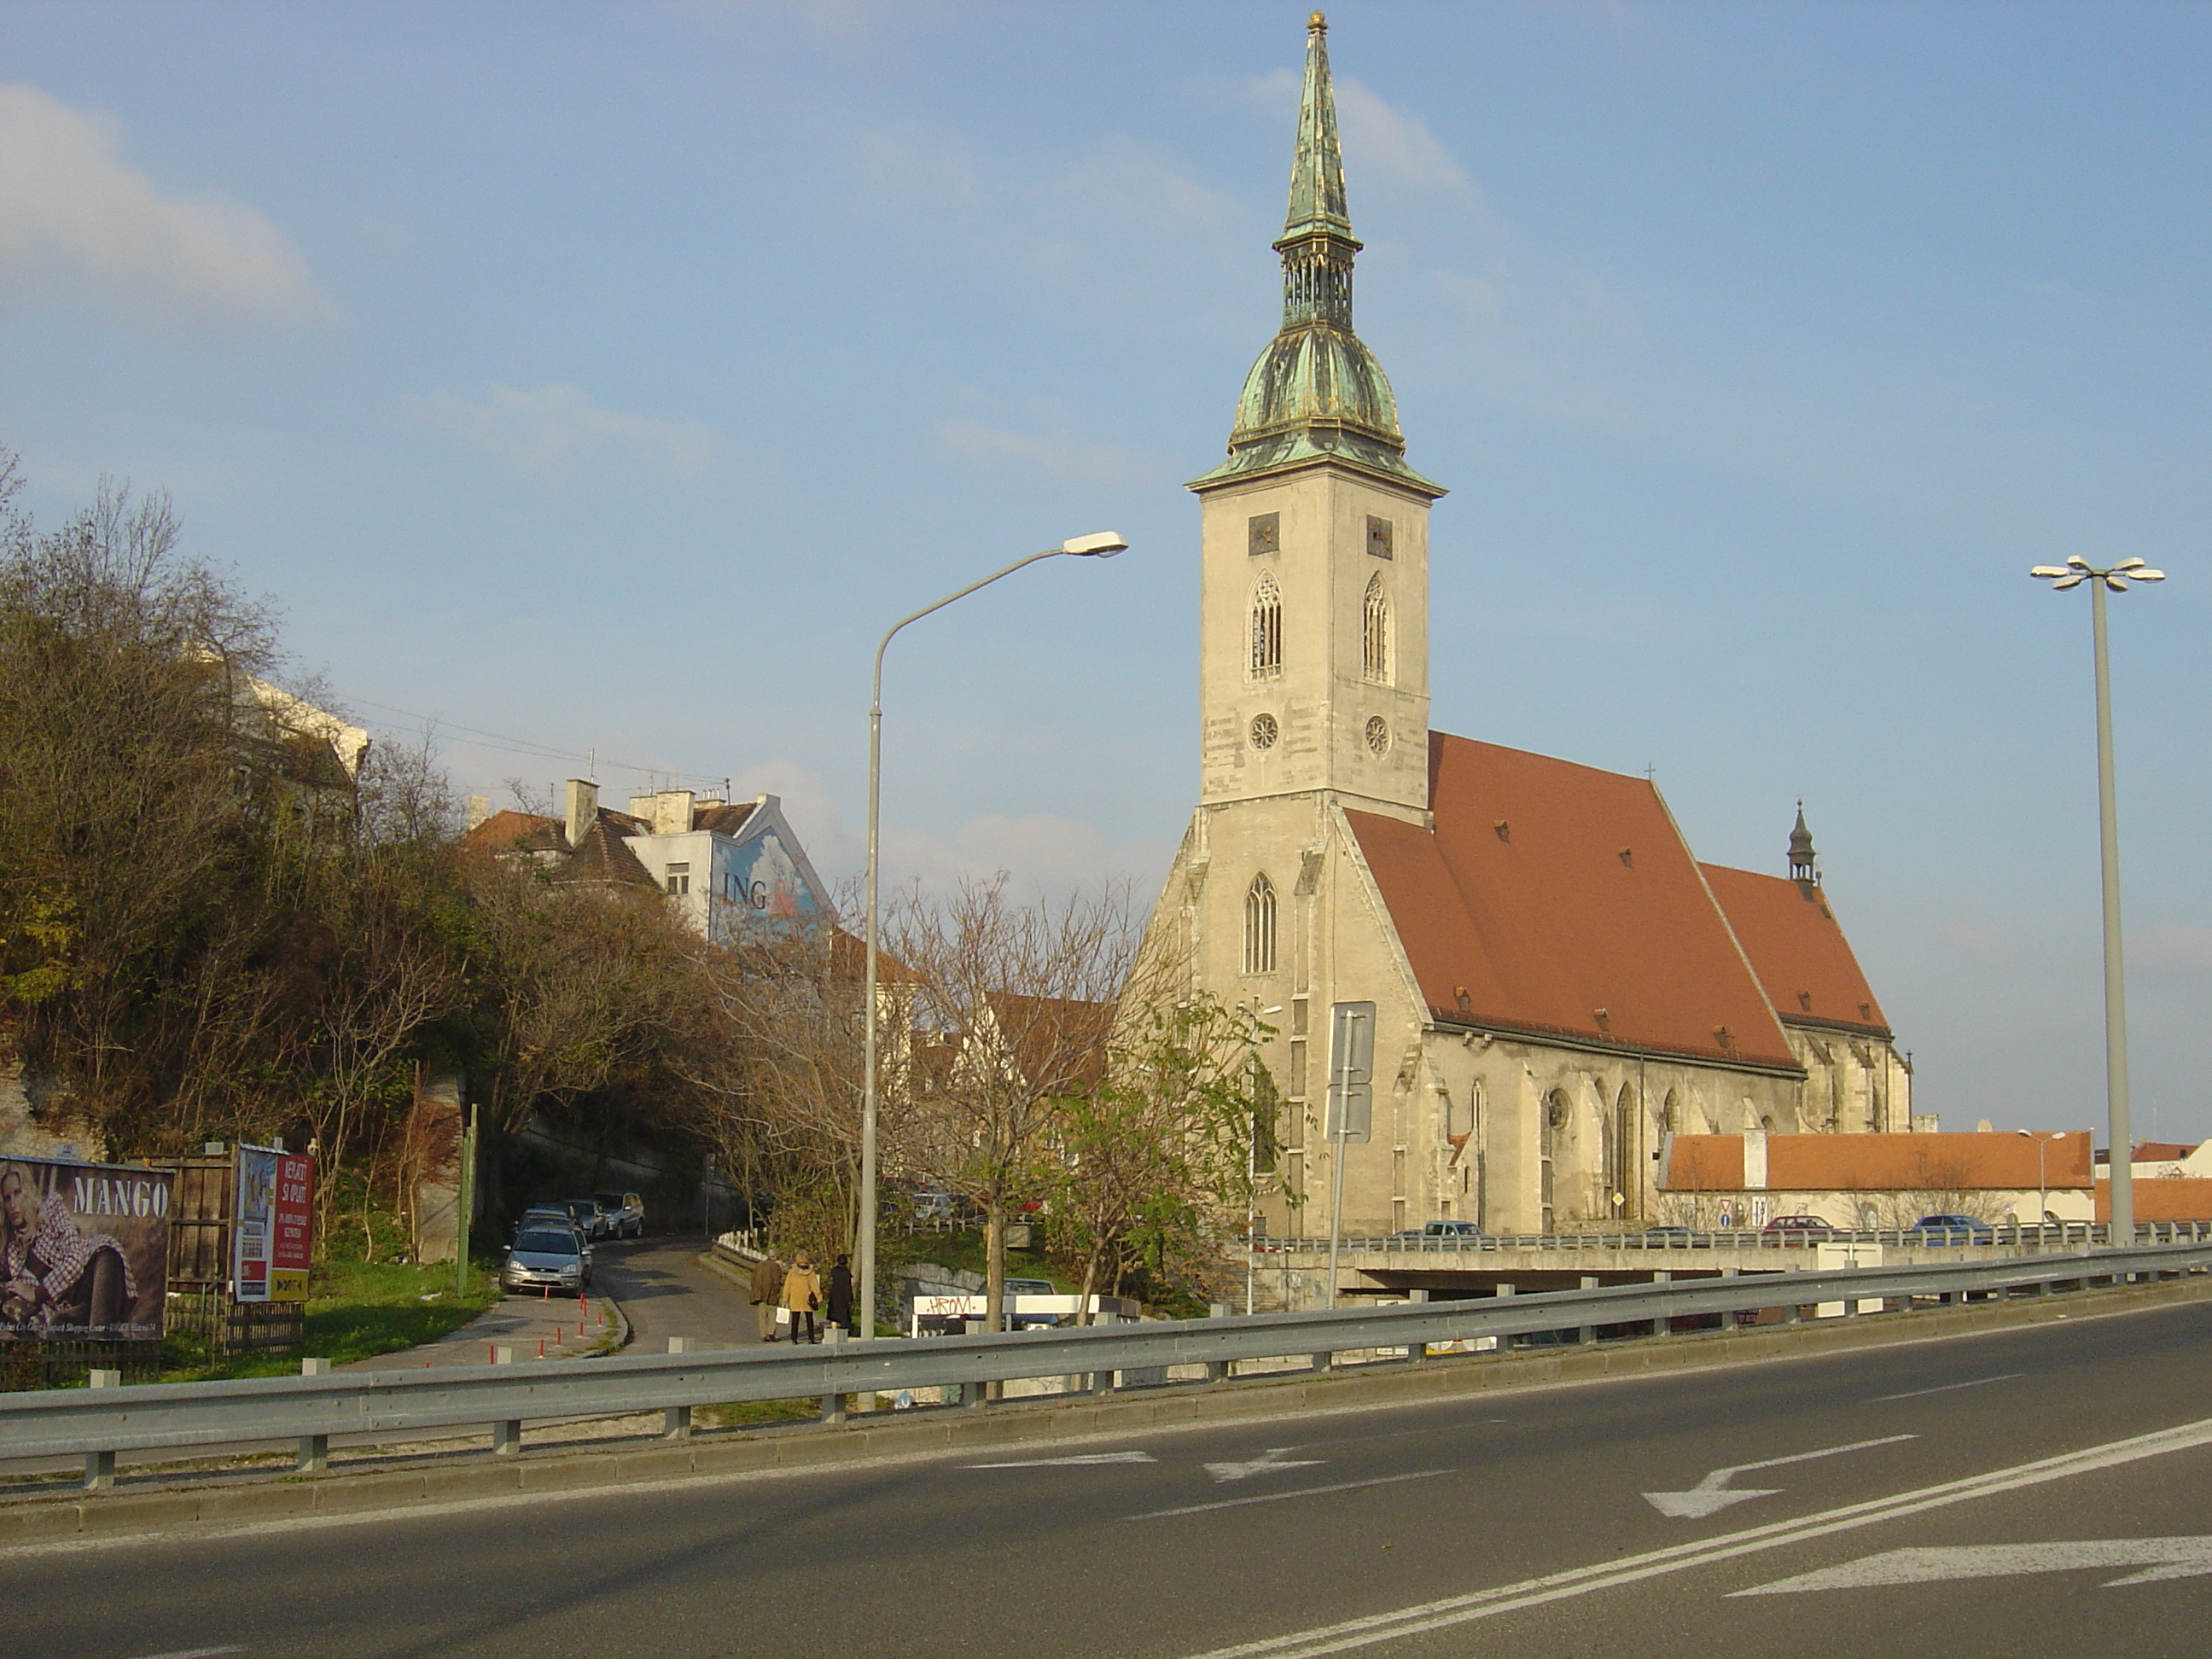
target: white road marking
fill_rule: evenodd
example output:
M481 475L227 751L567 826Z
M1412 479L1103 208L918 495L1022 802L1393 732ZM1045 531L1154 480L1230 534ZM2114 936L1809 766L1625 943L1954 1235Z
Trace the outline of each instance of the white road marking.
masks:
M1324 1460L1286 1460L1286 1455L1297 1447L1268 1449L1259 1459L1241 1462L1206 1462L1202 1466L1217 1484L1245 1480L1252 1475L1297 1468L1319 1466Z
M2026 1373L2011 1373L1925 1389L1887 1395L1875 1397L1868 1403L1881 1403L1918 1397L1980 1386L2023 1376Z
M1449 1469L1432 1469L1343 1483L1173 1508L1131 1516L1127 1519L1138 1521L1173 1516L1222 1510L1228 1508L1366 1488L1454 1473Z
M242 1646L227 1645L173 1651L157 1655L142 1656L140 1659L215 1659L215 1656L242 1653L248 1650Z
M1158 1460L1141 1450L1129 1450L1116 1453L1086 1455L965 1465L962 1467L973 1469L990 1469L1154 1463Z
M1912 1434L1900 1434L1714 1470L1690 1491L1648 1492L1643 1494L1662 1514L1676 1518L1703 1518L1740 1501L1777 1494L1782 1489L1730 1489L1726 1484L1735 1475L1899 1443L1919 1437Z
M1192 1659L1311 1659L1674 1573L2002 1493L2212 1444L2212 1418L2166 1430L1860 1504L1540 1577L1192 1656Z
M2187 1577L2212 1576L2212 1535L2125 1540L2061 1542L1987 1547L1923 1547L1896 1550L1731 1594L1735 1596L1765 1595L1833 1589L1850 1589L2133 1566L2145 1569L2107 1582L2106 1589Z

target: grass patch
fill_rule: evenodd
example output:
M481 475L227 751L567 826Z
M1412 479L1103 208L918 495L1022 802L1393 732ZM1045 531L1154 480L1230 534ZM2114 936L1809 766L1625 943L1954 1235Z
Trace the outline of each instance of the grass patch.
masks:
M454 1267L337 1261L315 1268L306 1311L302 1353L342 1364L441 1340L498 1301L495 1265L474 1264L468 1297L457 1296ZM162 1381L177 1382L298 1374L300 1356L243 1356L228 1359L211 1354L205 1342L173 1334L163 1342Z
M695 1414L702 1427L728 1428L784 1422L816 1420L821 1413L819 1399L798 1399L736 1403L700 1407Z
M892 1269L911 1261L929 1263L982 1274L986 1272L985 1237L981 1229L975 1229L942 1234L915 1233L896 1240L885 1240L878 1258ZM1010 1250L1006 1253L1007 1277L1049 1279L1058 1294L1074 1294L1078 1286L1055 1271L1048 1256L1042 1250Z

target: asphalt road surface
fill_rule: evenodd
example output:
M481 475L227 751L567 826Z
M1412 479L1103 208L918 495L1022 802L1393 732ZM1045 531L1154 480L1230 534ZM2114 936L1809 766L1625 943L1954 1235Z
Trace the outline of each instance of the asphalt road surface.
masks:
M193 1655L469 1656L1099 1656L1112 1659L1287 1659L1349 1651L1407 1659L1468 1655L1842 1656L2202 1655L2212 1632L2212 1303L1992 1335L1748 1367L915 1462L546 1498L511 1498L397 1515L0 1551L13 1608L8 1650L68 1659Z
M702 1264L699 1258L707 1243L696 1235L672 1238L648 1237L632 1242L602 1243L594 1247L593 1266L596 1287L619 1304L631 1327L631 1352L666 1352L669 1337L684 1337L698 1349L757 1345L758 1339L757 1316L737 1282Z

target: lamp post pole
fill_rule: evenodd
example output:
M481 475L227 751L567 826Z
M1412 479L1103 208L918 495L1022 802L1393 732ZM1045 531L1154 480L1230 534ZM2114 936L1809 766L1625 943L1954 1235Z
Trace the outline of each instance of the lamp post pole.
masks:
M2124 1249L2135 1243L2131 1164L2132 1139L2126 1045L2124 981L2106 615L2106 592L2125 592L2130 581L2158 582L2166 577L2138 557L2102 569L2075 556L2061 567L2033 567L2030 574L2062 590L2088 582L2092 601L2100 820L2111 1209L2109 1243Z
M2047 1184L2045 1170L2045 1156L2050 1140L2057 1138L2062 1132L2054 1132L2049 1138L2025 1129L2014 1132L2033 1141L2038 1149L2039 1164L2039 1201L2038 1224L2039 1236L2047 1213ZM2094 1164L2092 1169L2092 1187L2094 1194Z
M878 975L881 690L884 656L892 638L908 625L1031 564L1055 556L1110 557L1126 549L1127 542L1115 532L1103 532L1069 539L1058 547L1031 554L901 619L885 633L874 653L871 702L866 883L866 927L864 1076L861 1109L861 1163L858 1233L857 1322L863 1340L874 1336L878 1173Z

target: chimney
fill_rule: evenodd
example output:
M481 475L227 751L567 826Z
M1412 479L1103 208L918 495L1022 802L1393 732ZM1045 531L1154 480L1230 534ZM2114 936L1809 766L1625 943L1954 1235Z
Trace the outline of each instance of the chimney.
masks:
M489 797L478 794L471 794L467 801L466 829L470 833L481 827L489 816Z
M689 834L693 827L695 793L688 790L667 790L660 792L653 798L653 830L655 835Z
M598 787L595 781L572 778L567 781L566 832L568 844L572 850L577 847L595 822L598 810Z

